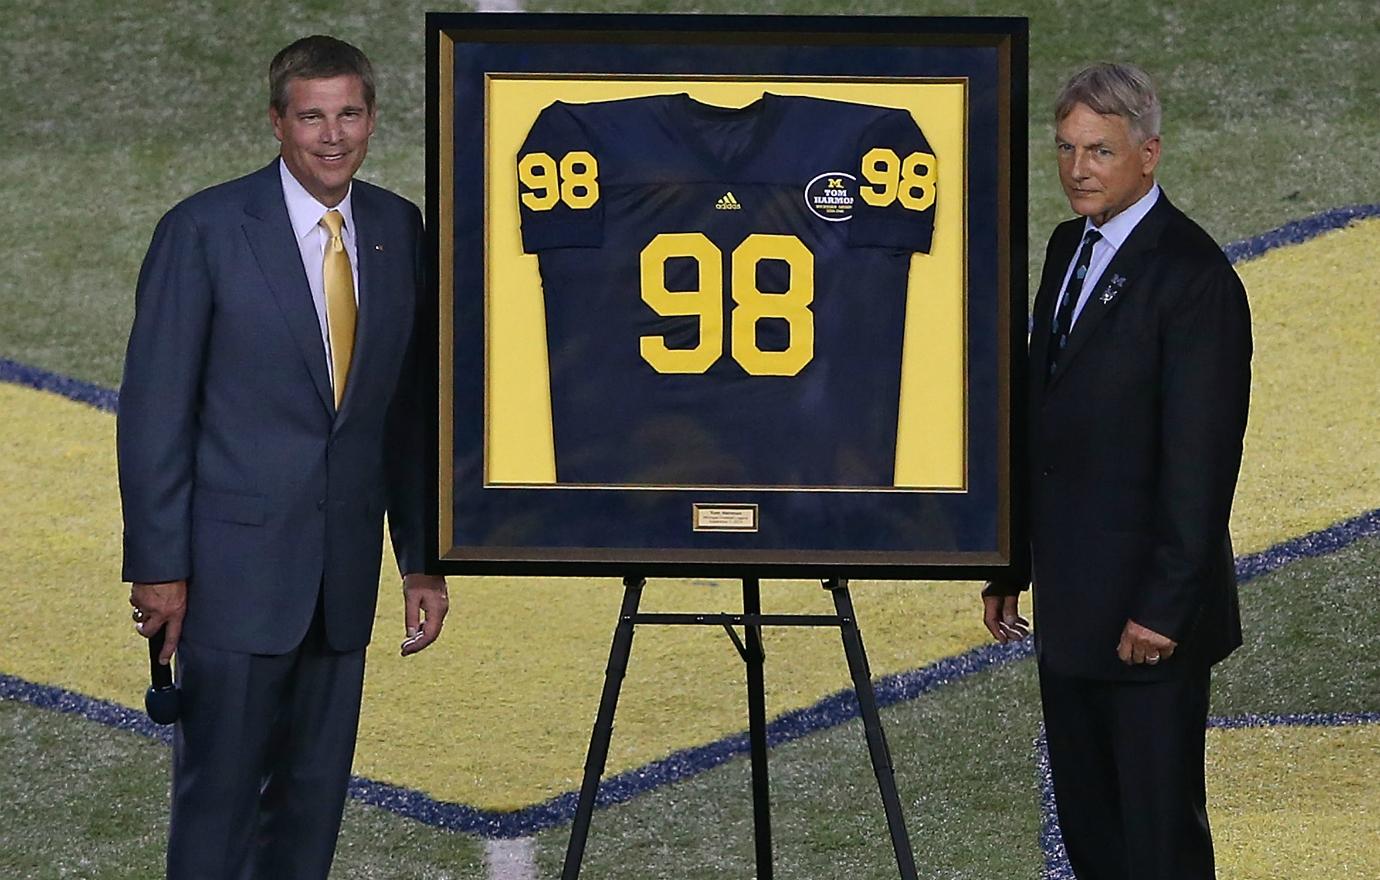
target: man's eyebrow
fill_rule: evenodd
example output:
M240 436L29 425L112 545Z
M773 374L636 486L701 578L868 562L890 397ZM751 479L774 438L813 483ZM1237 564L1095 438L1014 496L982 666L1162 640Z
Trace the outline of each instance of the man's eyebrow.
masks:
M1064 138L1056 134L1054 139L1057 144L1068 144L1072 146L1080 146L1087 149L1104 148L1110 148L1108 143L1104 138L1099 140L1087 143L1079 143L1073 140Z

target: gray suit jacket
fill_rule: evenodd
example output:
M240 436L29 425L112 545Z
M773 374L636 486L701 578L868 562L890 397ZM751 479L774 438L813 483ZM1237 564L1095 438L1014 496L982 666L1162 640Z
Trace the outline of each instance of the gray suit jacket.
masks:
M356 344L345 397L338 413L334 406L318 320L288 217L276 160L262 170L196 194L173 208L159 222L140 273L117 418L117 446L124 521L123 579L131 582L189 580L184 638L213 648L270 655L294 649L307 630L321 594L327 639L337 650L356 650L369 641L377 595L385 509L402 571L422 571L422 462L414 332L423 262L422 218L414 204L357 179L352 190L361 289Z

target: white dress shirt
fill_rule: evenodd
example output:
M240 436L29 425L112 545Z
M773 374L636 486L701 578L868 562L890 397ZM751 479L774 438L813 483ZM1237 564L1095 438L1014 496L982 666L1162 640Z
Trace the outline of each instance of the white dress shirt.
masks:
M330 243L331 233L319 222L329 210L338 210L343 218L342 237L351 265L356 304L358 305L360 292L355 227L351 206L352 186L340 203L332 209L323 205L303 187L280 159L279 163L283 192L290 221L306 274L322 337L324 358L333 390L334 377L331 361L323 275L325 248Z
M1147 193L1130 206L1099 227L1089 218L1085 220L1084 237L1090 230L1098 231L1102 237L1094 244L1088 271L1083 282L1070 327L1074 326L1103 273L1131 233L1152 208L1158 199L1161 190L1156 182ZM1062 292L1066 291L1079 256L1076 251L1067 269L1060 287L1061 294L1052 313L1055 323L1063 300Z

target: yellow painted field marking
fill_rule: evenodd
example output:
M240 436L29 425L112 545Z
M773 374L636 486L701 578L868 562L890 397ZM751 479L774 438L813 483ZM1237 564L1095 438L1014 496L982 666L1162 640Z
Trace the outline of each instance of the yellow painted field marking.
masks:
M614 580L489 578L454 580L453 611L442 642L407 662L396 656L403 620L394 564L388 558L369 668L355 772L484 809L516 809L577 787L621 591ZM1374 439L1380 432L1375 370L1380 351L1375 332L1373 254L1380 251L1380 221L1370 221L1261 258L1243 267L1254 311L1257 346L1252 421L1234 519L1239 552L1249 552L1370 509L1380 502L1380 471ZM125 588L118 583L120 526L111 416L49 394L0 383L0 605L0 671L138 707L147 684L143 646L130 627ZM646 628L636 638L608 766L610 775L747 728L742 664L722 633L706 628ZM912 669L984 642L974 584L857 583L854 596L875 676ZM849 684L835 631L767 631L769 713L804 707ZM652 581L643 603L646 610L737 610L742 602L736 582ZM829 598L815 583L765 583L764 609L775 612L831 612Z
M1209 808L1220 875L1238 880L1336 880L1340 878L1380 877L1380 848L1375 846L1375 832L1380 826L1380 785L1375 784L1375 757L1380 754L1380 725L1333 728L1283 727L1210 731L1208 743Z

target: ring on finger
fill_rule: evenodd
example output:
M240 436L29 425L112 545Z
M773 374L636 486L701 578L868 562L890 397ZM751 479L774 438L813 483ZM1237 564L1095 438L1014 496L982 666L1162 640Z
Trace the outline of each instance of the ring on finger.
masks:
M1157 653L1153 654L1147 655L1145 659L1147 664L1154 665L1160 662L1161 656Z

